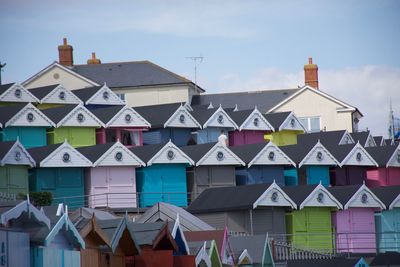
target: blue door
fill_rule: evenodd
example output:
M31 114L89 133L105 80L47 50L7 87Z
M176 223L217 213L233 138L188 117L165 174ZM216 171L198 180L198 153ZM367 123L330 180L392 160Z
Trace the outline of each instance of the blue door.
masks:
M327 166L306 166L307 184L319 184L320 182L325 186L329 186L330 182L329 173L329 167Z
M287 186L298 185L298 176L297 169L295 168L288 168L284 170L285 185Z

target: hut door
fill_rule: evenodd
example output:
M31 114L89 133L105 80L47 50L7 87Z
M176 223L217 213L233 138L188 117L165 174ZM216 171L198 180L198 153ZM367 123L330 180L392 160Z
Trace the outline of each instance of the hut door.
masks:
M107 174L106 167L98 167L96 168L91 168L91 176L92 192L90 193L91 205L92 208L99 207L106 207L108 202L108 187Z
M9 170L9 192L14 194L18 194L19 192L23 193L27 193L28 189L28 182L27 171L26 167L22 166L12 166Z
M162 201L175 205L180 206L187 206L186 175L186 171L184 167L171 165L167 165L160 169L160 174L162 185Z
M308 248L307 223L307 215L306 210L302 209L304 210L300 210L293 213L293 229L294 227L293 236L294 234L293 239L296 246Z
M128 207L136 207L135 182L135 172L134 168L130 167L120 167L116 168L108 168L107 172L109 174L108 178L109 184L109 207L117 208Z

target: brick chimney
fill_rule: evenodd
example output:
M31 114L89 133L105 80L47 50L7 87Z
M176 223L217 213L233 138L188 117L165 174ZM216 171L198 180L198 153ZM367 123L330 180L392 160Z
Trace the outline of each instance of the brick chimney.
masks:
M59 62L61 65L68 66L73 66L73 48L72 46L67 44L67 38L63 38L63 44L58 46L59 56Z
M96 58L95 52L92 52L92 58L87 60L87 64L101 64L101 60Z
M312 63L312 59L311 57L307 60L309 60L308 64L304 65L305 83L305 85L308 85L316 89L318 89L318 67L317 65Z

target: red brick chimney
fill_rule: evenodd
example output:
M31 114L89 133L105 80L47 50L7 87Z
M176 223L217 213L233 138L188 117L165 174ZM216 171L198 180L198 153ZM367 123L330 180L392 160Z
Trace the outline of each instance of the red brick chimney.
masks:
M312 59L310 56L308 64L304 65L305 83L305 85L308 85L316 89L318 89L318 67L317 65L312 63Z
M95 52L92 52L92 58L87 60L87 64L101 64L101 60L96 58Z
M63 44L58 46L59 56L59 62L61 65L68 66L73 66L73 48L72 46L67 44L67 38L63 38Z

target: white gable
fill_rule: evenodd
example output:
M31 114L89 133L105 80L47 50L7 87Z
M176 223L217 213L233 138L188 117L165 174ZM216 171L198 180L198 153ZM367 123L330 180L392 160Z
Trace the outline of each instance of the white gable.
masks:
M87 100L85 104L88 105L124 105L125 103L121 98L116 95L113 91L104 84L91 98Z
M274 131L274 129L272 126L257 108L256 107L253 111L244 122L240 125L239 130L257 130L270 131Z
M385 206L373 192L367 187L363 184L344 206L344 209L352 208L357 207L374 208L378 208L385 209Z
M253 165L291 165L296 166L296 165L281 149L271 142L269 142L250 162L247 167L251 167Z
M340 209L342 209L342 205L340 203L325 187L320 184L319 184L303 202L302 204L301 202L300 209L301 209L305 207L332 207Z
M67 89L62 85L58 85L58 86L51 91L51 92L41 99L41 103L62 104L82 104L83 102L71 91Z
M86 108L82 105L78 105L62 120L57 124L57 127L64 126L64 127L68 126L79 127L100 127L104 126L102 122L93 114Z
M253 205L253 209L254 209L259 206L277 206L290 207L294 209L296 209L296 205L290 197L274 182L271 185L254 203Z
M339 143L339 145L350 144L354 144L355 142L351 135L349 134L347 130L346 130L342 137L342 138Z
M242 253L240 255L238 259L238 265L251 265L253 264L253 260L249 253L248 253L247 249L244 249Z
M370 134L369 134L365 144L363 145L366 147L375 147L378 145L375 142L375 141L372 135Z
M185 106L180 106L169 119L165 122L164 127L187 128L201 128L201 126L193 117Z
M74 148L70 145L65 142L61 145L54 151L44 159L40 163L40 167L91 167L92 165L91 161L84 156L80 153Z
M99 166L145 166L145 163L141 160L128 149L123 145L119 142L117 142L107 151L95 162L93 164L94 167Z
M170 141L152 158L151 158L147 164L150 166L150 165L158 163L165 164L186 163L192 165L194 164L192 159L186 155L186 154Z
M386 166L387 167L400 167L400 145L399 145L389 160Z
M378 165L376 162L368 153L358 142L346 157L341 163L341 166L345 165L360 166L374 166L378 167Z
M245 163L226 146L221 144L218 141L196 164L196 166L213 165L245 165Z
M400 208L400 194L398 194L398 195L395 199L390 205L388 208L391 209L396 208Z
M149 122L147 121L131 107L126 106L120 110L110 121L105 124L106 127L149 127L151 126Z
M209 119L204 123L203 128L212 127L217 127L232 128L237 129L238 127L236 124L220 106Z
M310 151L300 163L299 166L300 167L304 165L340 165L340 164L328 150L318 141L318 142Z
M307 132L307 131L298 119L294 114L293 112L292 112L279 127L279 131L284 130L290 130Z
M26 89L21 85L17 83L12 84L7 90L0 95L0 101L3 102L39 102L39 100Z
M28 165L32 167L36 165L35 161L34 160L19 141L16 141L9 151L8 152L4 157L4 158L0 160L0 165Z
M24 107L13 117L5 124L5 127L11 126L15 126L42 127L54 127L54 123L44 114L30 103L29 103Z

